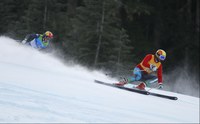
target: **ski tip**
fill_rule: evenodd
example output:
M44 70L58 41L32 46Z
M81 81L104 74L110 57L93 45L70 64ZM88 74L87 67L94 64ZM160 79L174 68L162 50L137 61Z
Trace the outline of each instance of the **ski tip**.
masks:
M178 100L178 97L174 97L174 100Z
M150 95L149 91L148 93L147 91L147 95Z

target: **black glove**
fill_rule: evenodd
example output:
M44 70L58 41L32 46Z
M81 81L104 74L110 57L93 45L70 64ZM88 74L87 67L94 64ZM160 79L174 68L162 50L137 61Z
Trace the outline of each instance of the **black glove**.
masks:
M156 71L157 69L157 67L156 66L151 64L150 67L151 72L152 71Z
M26 37L22 42L22 44L25 44L27 41Z
M159 84L158 89L163 89L163 84Z

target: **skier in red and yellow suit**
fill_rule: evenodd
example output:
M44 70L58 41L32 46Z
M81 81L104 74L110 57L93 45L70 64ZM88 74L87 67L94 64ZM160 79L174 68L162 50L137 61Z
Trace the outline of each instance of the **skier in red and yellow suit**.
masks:
M164 61L166 57L166 52L164 50L160 49L156 51L155 55L151 54L146 55L146 57L141 61L143 62L139 63L134 69L133 72L133 76L129 77L124 83L124 84L122 82L122 86L123 85L127 83L130 83L136 81L144 81L138 85L137 88L143 90L145 89L145 86L149 86L149 85L158 81L159 87L157 88L163 88L162 81L162 65L161 61ZM154 72L157 71L157 76L151 75L152 72Z

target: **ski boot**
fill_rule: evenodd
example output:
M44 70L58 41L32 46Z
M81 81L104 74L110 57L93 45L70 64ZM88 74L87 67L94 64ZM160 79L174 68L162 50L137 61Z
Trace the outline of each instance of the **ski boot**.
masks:
M137 86L135 87L141 90L145 90L146 84L143 82L141 83Z
M123 78L123 80L117 83L114 84L118 86L123 86L128 83L128 79Z

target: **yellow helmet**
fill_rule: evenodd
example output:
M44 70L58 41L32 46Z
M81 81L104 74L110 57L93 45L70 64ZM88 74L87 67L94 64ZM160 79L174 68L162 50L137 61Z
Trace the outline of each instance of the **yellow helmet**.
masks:
M164 61L166 58L166 52L164 50L160 49L158 49L155 54L156 56L159 60Z
M46 31L44 35L49 38L53 38L53 33L49 31Z

